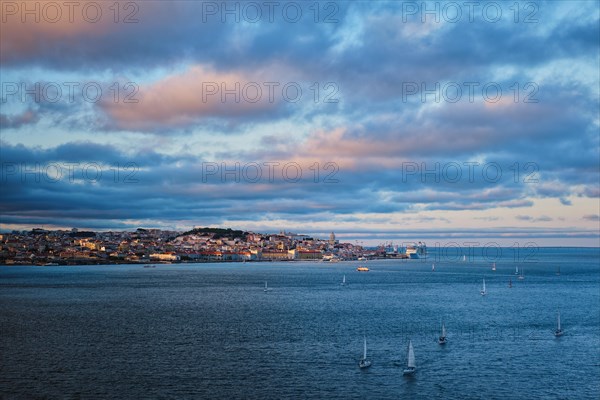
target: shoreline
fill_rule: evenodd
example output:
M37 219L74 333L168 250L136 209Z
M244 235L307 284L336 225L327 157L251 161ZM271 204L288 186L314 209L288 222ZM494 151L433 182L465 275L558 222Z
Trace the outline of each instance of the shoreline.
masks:
M354 259L350 260L341 260L338 262L332 262L320 260L306 259L270 259L266 260L248 260L244 261L234 260L210 260L194 261L158 262L149 261L135 262L86 262L86 260L78 260L75 262L68 262L60 261L52 263L41 264L33 263L23 263L17 262L8 264L0 263L0 267L26 266L35 267L79 266L92 266L96 265L100 266L111 265L138 265L142 266L151 265L168 265L191 264L208 264L231 263L237 263L241 264L250 263L261 263L284 262L294 263L301 262L307 262L327 264L336 264L340 262L366 262ZM411 258L401 257L383 257L381 258L371 258L367 261L380 260L408 260ZM419 260L426 260L425 257Z

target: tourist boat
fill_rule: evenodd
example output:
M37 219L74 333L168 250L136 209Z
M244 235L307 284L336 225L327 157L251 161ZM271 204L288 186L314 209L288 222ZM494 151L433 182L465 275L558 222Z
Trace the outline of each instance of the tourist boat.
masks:
M362 369L367 368L371 366L371 361L367 359L367 346L366 337L364 337L363 357L362 358L359 362L359 367Z
M442 345L446 344L446 333L445 326L444 322L442 322L441 333L438 339L438 344Z
M427 249L425 243L419 242L418 243L414 243L409 245L407 245L405 253L409 258L413 259L426 258L427 256Z
M369 268L364 266L359 266L356 270L360 272L368 272L369 270Z
M409 340L409 342L407 354L407 365L403 372L404 375L412 375L416 372L416 368L414 351L412 343L413 342Z
M563 335L564 332L563 331L561 328L560 313L560 311L558 311L557 316L557 327L555 331L554 330L554 335L555 337L559 337Z

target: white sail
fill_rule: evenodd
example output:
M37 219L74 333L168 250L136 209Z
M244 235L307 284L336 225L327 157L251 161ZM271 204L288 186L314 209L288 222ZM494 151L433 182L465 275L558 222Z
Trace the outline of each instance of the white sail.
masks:
M267 281L265 281L264 292L267 292L268 290Z
M482 296L487 294L486 289L485 280L483 277L483 283L482 288L480 292L480 293Z
M561 311L558 311L557 318L557 331L560 332L561 330L560 312Z
M344 274L342 284L345 285L346 283L346 278Z
M445 325L442 321L442 329L441 336L445 338L446 334Z
M408 354L407 359L408 359L407 363L407 367L410 368L416 368L414 351L413 348L412 341L409 341Z
M494 262L492 267L492 271L496 271L496 263Z
M371 366L371 361L367 360L367 348L366 337L365 335L364 340L363 356L359 363L359 367L362 369L367 368Z

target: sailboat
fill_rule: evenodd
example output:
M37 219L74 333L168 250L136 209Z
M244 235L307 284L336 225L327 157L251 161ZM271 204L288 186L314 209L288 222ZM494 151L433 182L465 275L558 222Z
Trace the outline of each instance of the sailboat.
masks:
M508 287L511 288L512 288L512 282L511 278L509 278L509 282Z
M522 268L518 277L519 280L524 280L524 269Z
M558 311L557 318L557 327L555 331L554 332L554 336L557 337L562 336L564 332L563 331L561 328L560 313L560 311Z
M483 279L483 283L482 288L480 292L481 295L484 296L487 294L485 282L485 279Z
M361 369L370 367L371 365L371 361L369 360L367 360L367 346L366 337L364 337L364 344L363 357L359 362L359 366Z
M465 262L466 262L466 255L463 255L463 257L462 261Z
M494 262L492 266L492 271L496 271L496 263Z
M403 369L403 374L406 375L411 375L415 373L416 371L415 357L412 342L410 339L409 341L407 357L407 367Z
M438 344L442 345L446 344L446 334L445 325L443 321L442 323L441 334L438 339Z
M264 292L268 292L269 289L268 288L267 281L265 281Z
M557 267L556 275L559 276L560 274L560 266Z
M346 278L344 274L343 279L341 283L342 286L345 286L346 284Z
M435 264L432 264L432 272L435 272Z
M515 275L518 275L519 274L519 270L517 265L515 271Z

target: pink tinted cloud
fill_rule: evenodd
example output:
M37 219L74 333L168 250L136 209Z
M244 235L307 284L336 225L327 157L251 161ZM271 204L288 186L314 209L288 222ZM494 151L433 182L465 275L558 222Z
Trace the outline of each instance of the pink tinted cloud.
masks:
M105 2L92 2L87 0L74 2L36 1L27 2L2 0L0 4L2 14L0 42L0 62L4 63L32 55L70 38L75 38L81 35L100 35L111 29L112 22L108 8L113 3ZM100 6L100 15L95 12L96 4ZM91 6L87 4L96 3ZM85 14L81 11L86 10Z
M392 167L400 162L438 155L461 154L470 154L474 152L482 152L512 143L522 137L526 132L530 136L547 135L549 122L541 126L522 123L523 121L538 120L548 112L536 104L527 104L525 108L511 102L500 106L491 106L487 103L474 103L472 104L442 104L436 107L425 105L422 110L410 116L399 115L382 121L374 121L367 118L365 123L352 124L345 123L329 130L317 130L308 135L302 144L288 150L300 156L310 155L328 158L370 161L382 166Z
M89 39L96 38L110 41L121 35L143 35L144 30L154 26L156 30L166 24L165 15L177 15L178 9L176 4L167 2L145 1L95 1L91 0L61 1L40 0L30 1L20 1L0 0L0 64L32 60L36 61L50 54L68 56L70 51L75 53L89 50Z
M110 119L110 124L117 128L135 130L152 130L156 128L183 127L197 123L209 118L249 118L275 110L281 102L279 97L269 95L269 86L264 83L272 81L246 72L221 72L196 64L180 74L171 75L153 83L139 86L139 90L132 98L138 100L137 103L130 103L109 101L103 102L100 106Z

